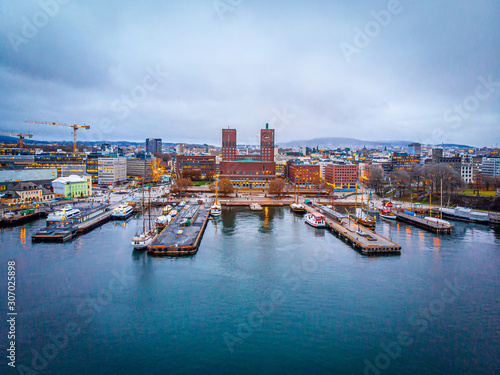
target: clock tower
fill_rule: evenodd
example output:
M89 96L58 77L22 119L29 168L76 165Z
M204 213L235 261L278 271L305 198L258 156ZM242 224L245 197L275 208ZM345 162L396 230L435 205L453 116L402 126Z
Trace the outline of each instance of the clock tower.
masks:
M266 124L266 128L261 130L261 140L260 144L261 156L262 161L274 161L274 129L269 129L268 124Z

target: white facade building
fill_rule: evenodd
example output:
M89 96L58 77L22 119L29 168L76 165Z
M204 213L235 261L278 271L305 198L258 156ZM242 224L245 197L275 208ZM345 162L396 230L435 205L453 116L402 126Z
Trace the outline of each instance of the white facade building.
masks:
M114 185L118 182L125 181L127 177L127 157L103 157L98 159L98 185Z

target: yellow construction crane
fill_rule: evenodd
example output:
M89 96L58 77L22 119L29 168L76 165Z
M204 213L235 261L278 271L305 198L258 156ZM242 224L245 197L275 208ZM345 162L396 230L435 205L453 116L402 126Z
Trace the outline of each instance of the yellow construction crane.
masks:
M15 136L19 137L18 143L19 147L19 148L23 148L23 140L25 137L29 137L29 138L33 137L33 134L14 133L8 132L0 132L0 134L5 135Z
M79 128L90 129L90 126L86 125L70 124L66 123L62 123L43 121L37 121L25 120L25 122L30 123L44 124L51 125L61 126L72 127L73 129L73 152L76 152L77 134L77 129Z

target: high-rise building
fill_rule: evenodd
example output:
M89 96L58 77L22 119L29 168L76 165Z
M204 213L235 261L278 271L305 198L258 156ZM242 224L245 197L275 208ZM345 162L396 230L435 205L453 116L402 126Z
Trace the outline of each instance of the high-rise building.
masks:
M231 161L236 159L236 129L231 129L222 129L222 160L227 161Z
M260 148L261 152L261 159L264 161L274 161L274 129L270 129L267 123L266 128L261 130Z
M127 177L127 159L124 157L100 157L98 160L98 183L101 185L113 185L118 182L125 181Z
M162 151L162 139L148 138L146 140L146 152L153 153L161 153Z
M419 143L413 143L408 145L408 154L410 155L414 155L421 156L422 152L422 145Z
M500 157L497 155L489 155L485 157L483 157L482 164L482 174L487 176L496 177L500 177Z

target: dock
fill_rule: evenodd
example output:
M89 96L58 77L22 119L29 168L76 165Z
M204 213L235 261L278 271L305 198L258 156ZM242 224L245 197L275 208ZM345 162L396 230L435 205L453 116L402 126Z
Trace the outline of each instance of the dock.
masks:
M356 223L346 215L340 213L332 209L319 205L310 206L305 205L307 212L319 212L324 215L327 227L333 234L358 251L365 255L401 254L401 245L371 230Z
M185 256L194 255L198 250L209 219L211 202L206 202L202 204L195 203L187 209L182 209L175 217L156 237L148 247L147 251L148 255L159 256Z
M441 234L451 234L452 229L452 225L445 225L441 223L430 221L415 215L415 216L410 215L401 211L392 211L397 216L397 220L399 220L417 227L434 233Z

